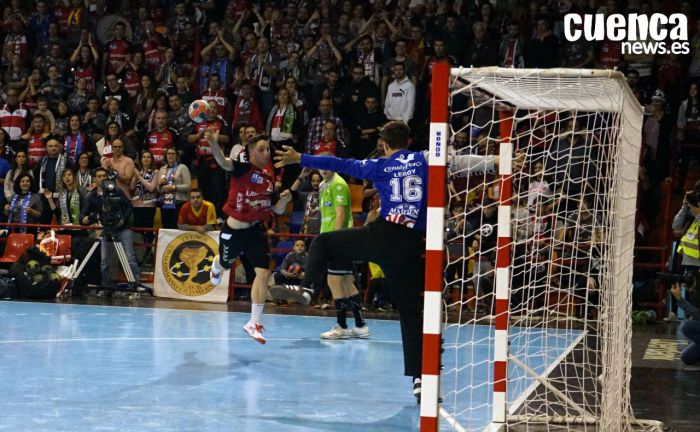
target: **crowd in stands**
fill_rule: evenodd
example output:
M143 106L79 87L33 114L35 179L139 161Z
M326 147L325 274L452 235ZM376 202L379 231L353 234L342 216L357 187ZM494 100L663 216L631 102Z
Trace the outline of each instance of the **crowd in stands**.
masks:
M4 213L11 222L76 223L88 192L95 188L92 169L103 166L134 205L134 227L153 227L158 206L162 228L180 228L194 225L179 212L188 201L187 210L203 231L220 224L227 190L226 172L219 167L203 134L207 127L219 129L219 143L233 159L245 158L245 141L258 133L269 134L272 152L285 144L312 154L327 153L361 159L382 156L377 145L378 130L387 120L403 120L412 127L412 150L427 149L432 66L441 62L464 66L616 68L623 72L640 103L646 108L640 176L644 190L640 223L652 226L659 210L654 200L674 158L681 158L681 177L687 173L692 154L680 145L700 141L700 115L696 79L700 79L700 31L697 1L581 1L549 2L540 0L500 2L478 1L340 0L296 1L208 0L186 1L154 0L43 0L27 2L6 0L0 25L2 76L0 122L0 181L4 187ZM690 55L622 55L620 42L568 42L563 36L563 15L570 12L609 14L622 11L643 13L681 11L689 18ZM318 173L290 167L275 171L276 188L295 190L294 210L304 212L301 232L318 233ZM524 207L544 218L553 209L533 197L554 193L553 180L534 175ZM495 151L494 136L461 132L454 137L455 147L486 153ZM194 123L188 115L188 105L195 99L206 99L211 107L204 122ZM487 181L483 189L469 192L482 198L484 214L498 198L496 183ZM454 224L460 231L494 215L482 214ZM374 191L371 184L364 184L364 211L370 211ZM556 120L565 128L588 127L569 118ZM577 142L563 141L544 145L575 147ZM494 259L485 255L479 268L487 269ZM531 169L536 173L541 159L532 160ZM490 243L496 239L480 237L473 240ZM270 230L285 229L271 221Z

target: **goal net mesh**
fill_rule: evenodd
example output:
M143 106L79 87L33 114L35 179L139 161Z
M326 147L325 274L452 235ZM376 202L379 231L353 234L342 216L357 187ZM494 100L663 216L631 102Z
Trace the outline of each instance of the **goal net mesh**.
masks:
M444 322L440 384L442 428L448 425L457 430L482 430L492 424L494 405L494 354L499 348L495 330L497 274L508 279L508 335L506 348L508 355L505 405L508 430L585 430L616 431L637 430L630 404L631 285L642 112L620 74L614 72L558 70L546 71L488 68L484 69L452 69L449 88L448 193L445 214ZM512 182L505 182L497 173L450 169L450 158L468 155L497 155L507 132L514 152ZM510 224L510 258L506 272L497 272L498 223ZM509 219L498 210L511 196Z

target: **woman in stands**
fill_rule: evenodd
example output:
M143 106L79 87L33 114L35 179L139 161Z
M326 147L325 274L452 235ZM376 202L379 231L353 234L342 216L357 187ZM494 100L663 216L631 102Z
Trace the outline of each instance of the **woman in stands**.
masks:
M55 215L57 223L64 226L69 226L73 225L80 226L80 213L85 203L86 193L80 188L77 180L75 171L70 167L66 167L62 174L63 188L57 200L53 199L53 194L50 190L45 190L44 195L53 214ZM78 243L82 241L88 236L88 231L80 229L68 229L61 232L71 236L71 249L76 252L79 248Z
M91 157L90 154L84 151L78 155L78 162L75 174L76 176L76 181L83 194L86 194L94 188L95 186L92 180L92 174L89 166Z
M13 223L20 223L33 224L39 222L42 212L41 196L35 192L36 188L34 182L33 177L27 173L18 175L13 186L14 194L9 203L5 205L4 210L5 214L8 215L8 222ZM37 233L37 228L23 228L12 228L12 232L22 232Z
M23 150L19 150L16 154L10 170L5 177L4 188L4 195L7 202L10 202L14 193L13 187L15 181L20 174L27 174L33 177L33 173L30 169L28 163L28 157L27 152Z
M161 217L163 228L177 229L177 220L180 207L188 200L188 194L191 188L191 175L187 166L179 162L179 155L177 150L173 147L166 148L166 162L160 169L158 179L159 204L161 208Z
M137 163L137 168L131 181L132 201L134 209L134 227L141 228L153 228L157 199L157 188L159 179L160 171L155 168L153 154L147 150L143 150L140 159ZM153 232L146 232L142 234L146 243L151 243L153 239Z

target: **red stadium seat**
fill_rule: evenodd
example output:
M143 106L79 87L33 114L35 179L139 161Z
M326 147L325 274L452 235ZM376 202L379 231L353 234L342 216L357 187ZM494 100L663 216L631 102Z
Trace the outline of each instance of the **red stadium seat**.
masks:
M24 252L35 243L35 236L32 234L13 233L8 236L4 255L0 259L0 263L11 263L19 261Z
M51 257L52 259L52 265L61 265L68 264L71 259L71 235L56 235L56 239L58 240L58 249L55 255Z

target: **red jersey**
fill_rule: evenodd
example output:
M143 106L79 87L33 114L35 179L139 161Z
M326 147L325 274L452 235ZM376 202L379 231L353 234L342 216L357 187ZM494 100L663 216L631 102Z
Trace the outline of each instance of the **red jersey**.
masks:
M231 174L228 198L222 210L229 216L239 221L246 222L262 222L267 220L271 217L272 199L272 194L274 190L274 179L272 173L266 168L262 170L250 164L240 164L236 163L238 169L244 172L237 176L235 171ZM248 167L246 171L244 167Z
M158 69L163 61L163 57L159 49L161 45L160 41L156 35L151 35L150 37L144 40L142 44L142 48L144 53L145 60L145 64L147 68L152 75L156 74Z
M208 201L203 201L202 207L197 213L188 200L180 209L178 215L178 224L186 224L196 226L215 225L217 217L214 205Z
M78 78L85 78L87 87L85 88L89 94L94 94L95 90L95 70L93 65L89 63L77 63L73 69L74 79L77 83Z
M123 86L131 98L135 98L140 88L140 77L137 71L129 66L127 66L124 70Z
M223 128L224 124L219 118L213 120L209 120L203 121L195 125L195 133L199 133L205 131L209 127L215 131L219 131ZM213 157L212 150L210 144L203 138L197 141L195 149L195 153L196 157Z
M107 43L106 49L108 57L107 68L106 73L115 73L120 66L127 61L127 57L130 51L130 43L125 40L118 40L114 39Z
M42 140L43 132L38 134L32 134L28 141L27 151L28 159L28 164L31 169L37 167L40 163L42 158L47 155L45 145Z
M337 142L338 141L334 140L327 142L322 139L316 142L316 144L312 146L312 155L318 155L324 153L329 153L334 156L336 155L337 146Z
M155 130L149 133L146 138L146 146L153 155L154 163L157 168L160 168L165 162L166 147L173 146L175 145L176 132L171 129L167 128L162 133Z
M228 103L227 98L223 89L220 89L216 91L210 89L206 89L202 94L201 99L207 101L214 100L217 104L218 114L223 117L225 116Z

